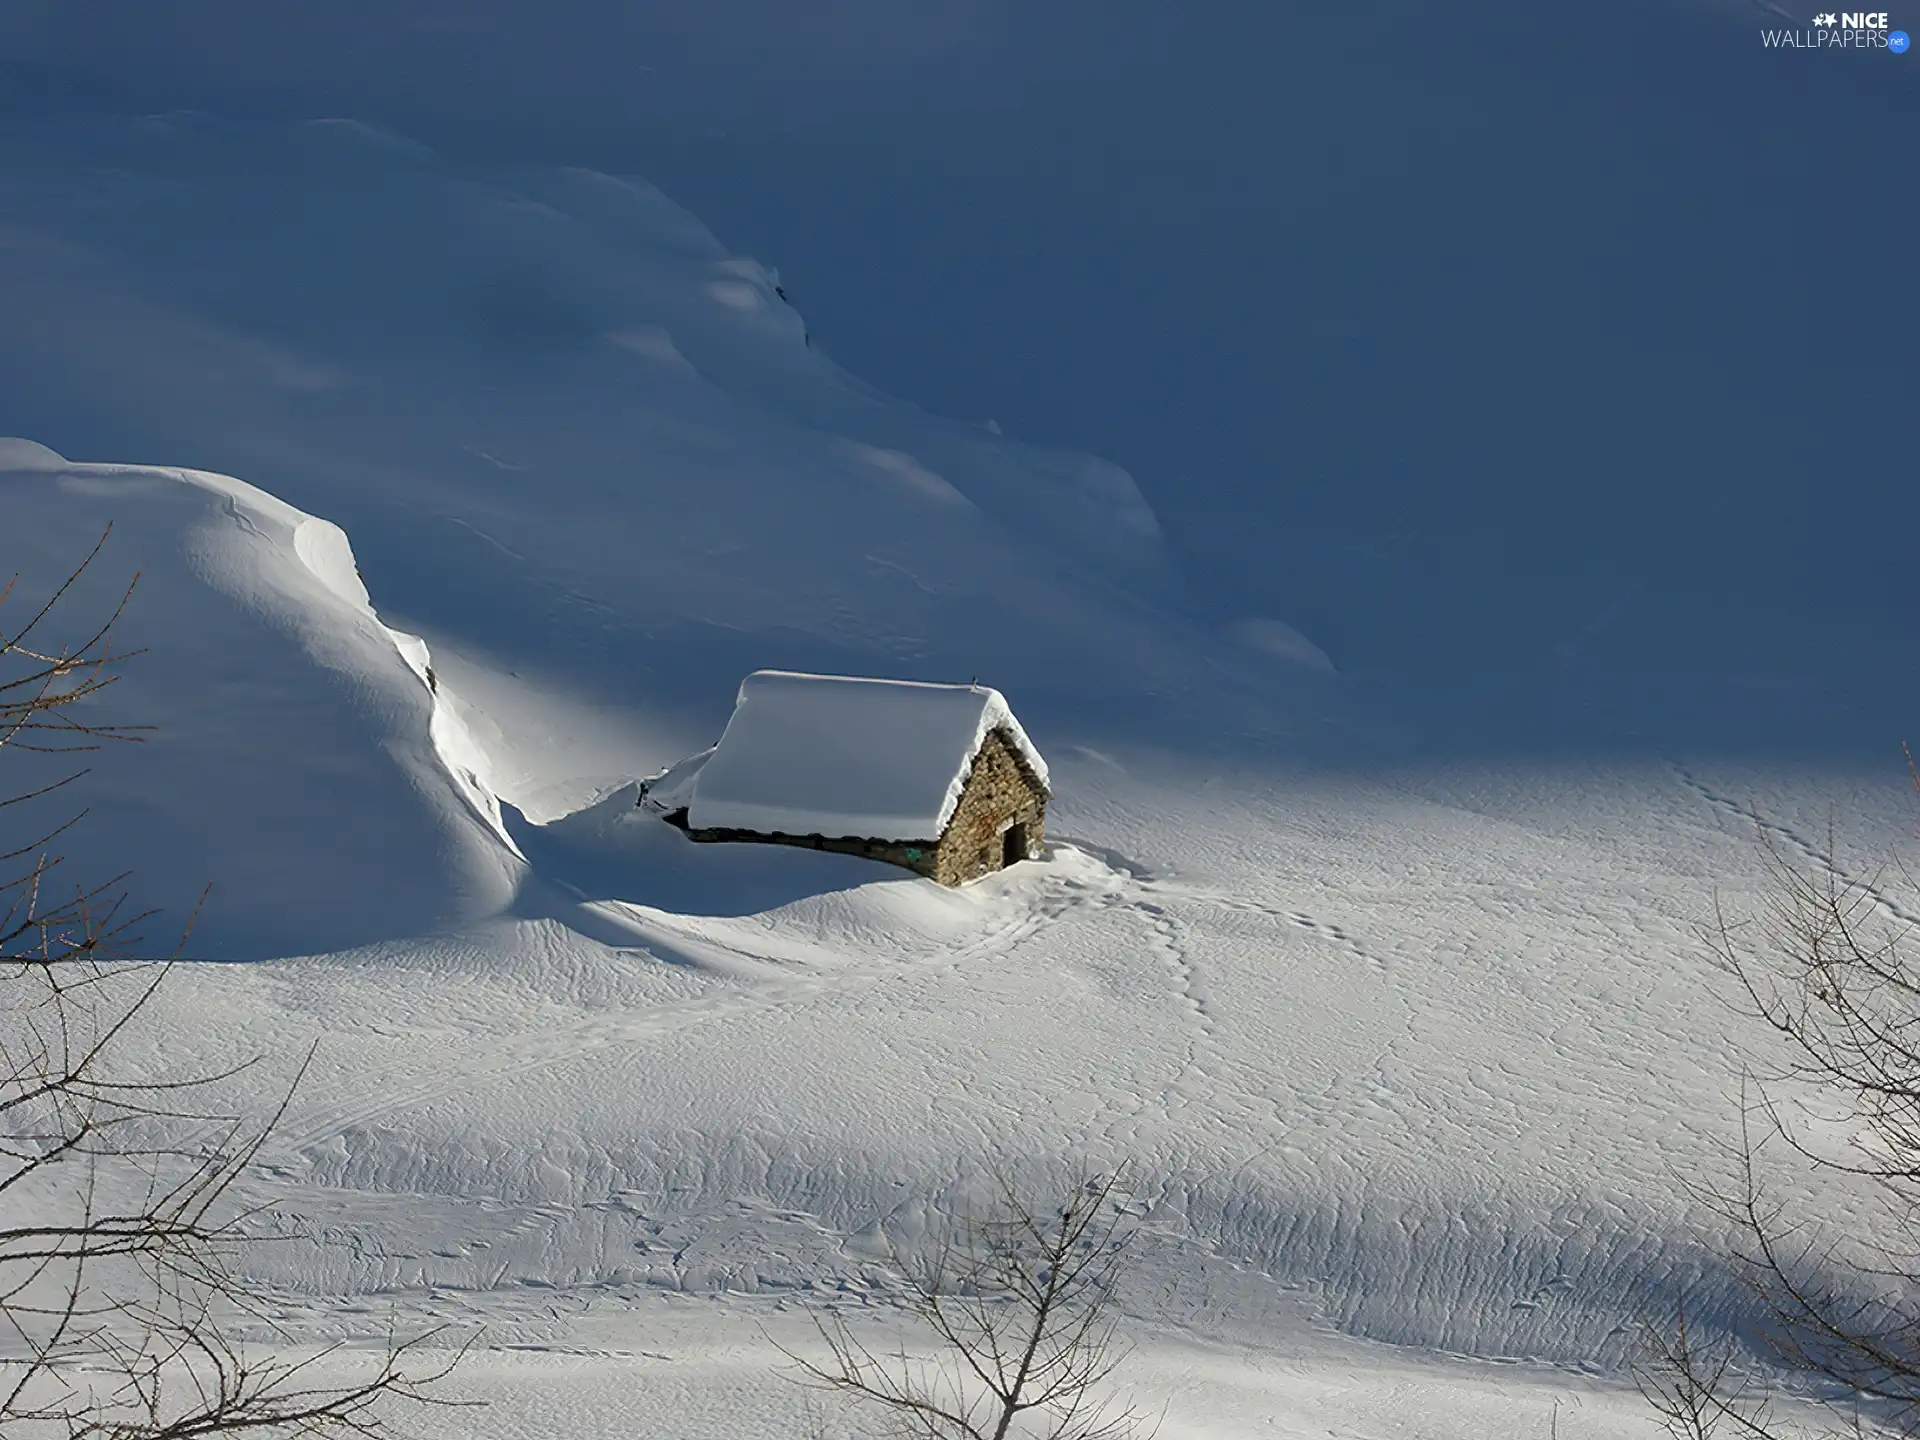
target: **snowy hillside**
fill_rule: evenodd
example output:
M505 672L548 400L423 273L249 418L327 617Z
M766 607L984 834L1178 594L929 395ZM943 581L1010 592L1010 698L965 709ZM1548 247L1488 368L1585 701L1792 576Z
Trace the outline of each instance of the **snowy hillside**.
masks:
M43 454L36 468L0 478L11 564L24 595L50 596L110 525L110 541L67 598L77 624L103 622L134 572L138 580L120 643L148 651L115 718L156 728L136 746L111 746L88 757L89 853L118 853L138 871L138 896L190 902L208 882L218 882L194 949L219 954L240 942L251 954L334 948L459 924L497 912L512 899L518 862L464 723L428 685L428 652L416 638L386 629L373 612L343 532L243 483L202 473L105 466L60 467ZM81 763L69 754L9 754L9 785L22 792L55 781Z
M257 964L188 966L168 989L154 1051L204 1062L320 1050L254 1190L309 1218L312 1235L258 1255L296 1333L369 1338L392 1311L490 1326L469 1382L502 1406L434 1433L772 1435L796 1423L755 1326L786 1335L806 1290L866 1295L886 1236L910 1239L962 1200L983 1157L1054 1171L1076 1157L1134 1167L1150 1242L1125 1304L1170 1435L1539 1436L1559 1398L1562 1436L1651 1434L1619 1376L1632 1326L1695 1280L1710 1324L1736 1306L1674 1181L1726 1127L1741 1044L1693 933L1717 886L1737 905L1752 887L1751 801L1806 847L1837 795L1862 822L1848 859L1864 868L1906 821L1894 785L1676 754L1657 764L1417 766L1376 745L1310 640L1273 621L1255 646L1187 619L1150 510L1123 471L917 412L844 375L810 346L774 279L643 184L586 172L477 178L400 139L338 121L243 146L182 118L97 140L96 164L22 147L2 171L0 413L42 417L35 439L85 455L232 471L72 463L23 443L0 447L0 566L42 593L113 523L76 604L96 611L141 571L125 638L148 649L106 703L113 718L161 726L148 745L99 757L79 857L179 910L214 882L197 949ZM761 666L993 684L1050 762L1049 855L956 892L842 856L691 844L634 804L636 779L717 739L742 675Z

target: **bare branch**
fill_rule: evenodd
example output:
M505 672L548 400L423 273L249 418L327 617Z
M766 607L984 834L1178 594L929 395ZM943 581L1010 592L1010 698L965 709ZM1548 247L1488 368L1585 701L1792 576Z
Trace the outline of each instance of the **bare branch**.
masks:
M997 1200L986 1213L961 1217L918 1256L893 1252L894 1266L906 1283L905 1309L923 1325L936 1349L930 1358L914 1359L904 1345L894 1355L878 1356L856 1337L841 1314L813 1317L827 1359L811 1360L784 1349L800 1382L862 1401L877 1409L900 1440L1007 1440L1017 1423L1048 1440L1132 1440L1152 1433L1142 1414L1104 1393L1127 1352L1118 1344L1112 1293L1131 1239L1117 1175L1076 1172L1051 1204L1036 1206L1024 1198L1005 1170L994 1171Z
M85 816L84 810L1 841L0 900L0 1432L10 1440L193 1440L217 1436L373 1436L387 1398L439 1401L424 1392L453 1366L435 1331L389 1343L346 1384L321 1384L316 1363L349 1358L337 1349L300 1359L254 1353L230 1339L221 1316L258 1307L230 1263L254 1219L231 1195L284 1114L304 1063L263 1119L226 1113L220 1095L255 1062L165 1079L124 1073L117 1062L182 954L200 909L197 904L171 953L152 955L135 931L151 914L130 909L121 875L99 883L63 881L65 857L53 851ZM106 536L18 629L0 628L0 758L18 751L69 752L140 739L142 727L90 720L84 707L115 683L121 663L141 652L119 650L112 637L134 587L73 647L41 640L106 542ZM12 821L86 777L81 770L0 799L0 818ZM15 596L15 580L0 586L0 607Z
M1733 1182L1706 1195L1736 1236L1730 1259L1760 1304L1772 1357L1809 1378L1827 1398L1831 1434L1920 1436L1920 970L1911 954L1919 888L1903 869L1859 879L1843 870L1833 838L1803 866L1786 857L1772 828L1755 816L1768 893L1757 917L1736 924L1718 905L1706 942L1716 966L1733 981L1744 1010L1777 1036L1784 1059L1744 1085ZM1656 1338L1641 1374L1642 1391L1682 1440L1781 1440L1804 1433L1781 1422L1754 1376L1739 1370L1729 1344L1699 1344L1683 1308L1670 1332ZM1769 1195L1763 1176L1782 1158L1863 1184L1880 1199L1883 1224L1871 1238L1833 1233L1816 1215L1795 1215ZM1811 1123L1807 1095L1819 1097L1820 1123ZM1920 773L1908 751L1908 772L1920 792Z

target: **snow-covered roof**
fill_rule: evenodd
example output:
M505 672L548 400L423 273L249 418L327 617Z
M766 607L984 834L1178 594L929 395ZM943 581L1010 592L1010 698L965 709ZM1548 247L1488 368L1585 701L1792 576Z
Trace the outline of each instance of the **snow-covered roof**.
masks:
M692 828L907 841L938 839L951 817L979 748L991 730L1003 730L1043 784L1047 768L998 691L986 688L759 670L743 680L728 727L696 779L687 821Z

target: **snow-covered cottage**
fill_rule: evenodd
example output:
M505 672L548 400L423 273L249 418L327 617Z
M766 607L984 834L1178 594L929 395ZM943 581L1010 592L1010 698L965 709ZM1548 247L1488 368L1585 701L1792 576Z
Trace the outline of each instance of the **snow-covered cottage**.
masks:
M998 691L984 687L761 671L742 682L731 719L715 749L666 773L654 803L695 840L781 843L863 856L903 866L952 887L1040 854L1049 789L1046 765Z

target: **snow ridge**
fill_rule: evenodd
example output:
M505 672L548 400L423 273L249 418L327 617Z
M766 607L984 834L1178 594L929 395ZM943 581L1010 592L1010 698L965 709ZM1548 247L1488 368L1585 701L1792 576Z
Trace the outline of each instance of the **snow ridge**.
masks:
M151 741L134 753L112 746L95 760L90 824L113 866L134 872L135 899L167 911L214 879L220 884L193 936L197 952L240 957L293 953L390 935L428 932L509 906L524 865L487 782L487 758L435 677L425 642L379 620L342 529L235 478L193 469L45 462L0 472L0 498L26 594L49 593L104 531L110 540L66 602L77 615L108 603L114 579L139 571L135 601L121 623L123 641L146 651L100 703L118 720L155 726ZM19 761L52 769L58 756Z

